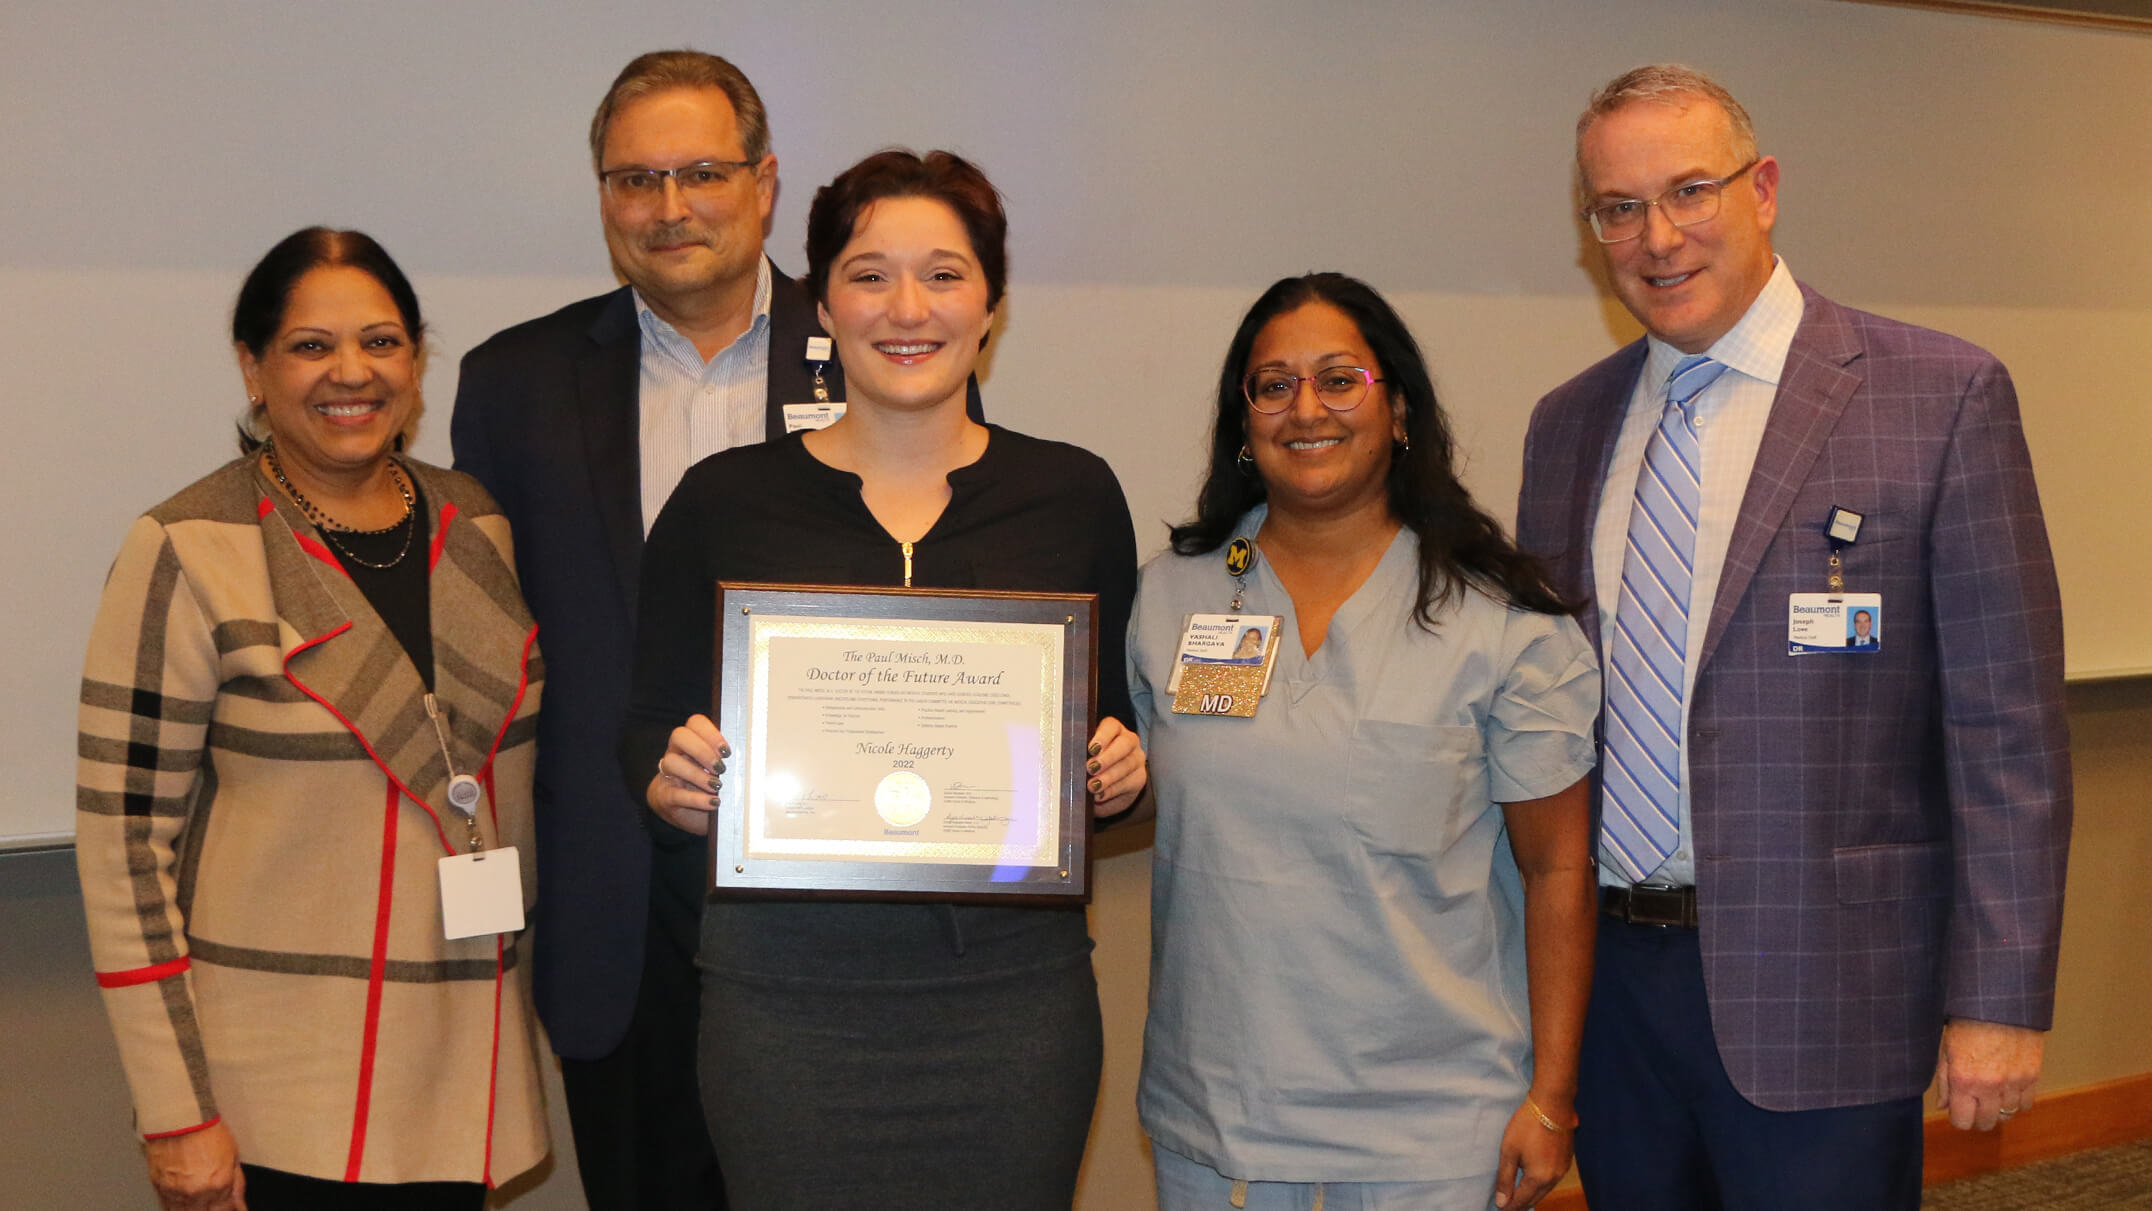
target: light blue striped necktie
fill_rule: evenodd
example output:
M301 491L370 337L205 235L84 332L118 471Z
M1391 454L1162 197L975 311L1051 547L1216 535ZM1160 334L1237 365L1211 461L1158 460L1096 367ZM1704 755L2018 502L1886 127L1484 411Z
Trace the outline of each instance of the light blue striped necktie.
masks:
M1609 650L1602 852L1616 863L1632 883L1642 881L1664 862L1678 845L1682 711L1702 465L1700 439L1691 405L1727 367L1700 354L1681 359L1668 380L1667 404L1647 448L1629 519L1619 601Z

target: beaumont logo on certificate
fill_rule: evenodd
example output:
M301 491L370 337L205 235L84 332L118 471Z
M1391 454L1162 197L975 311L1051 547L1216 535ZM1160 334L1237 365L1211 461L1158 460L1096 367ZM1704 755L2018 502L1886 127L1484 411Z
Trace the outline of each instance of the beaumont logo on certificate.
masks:
M1096 602L1091 596L804 587L725 583L720 586L716 716L734 747L712 836L711 886L720 893L948 899L1087 897L1089 812L1083 792L1091 719Z

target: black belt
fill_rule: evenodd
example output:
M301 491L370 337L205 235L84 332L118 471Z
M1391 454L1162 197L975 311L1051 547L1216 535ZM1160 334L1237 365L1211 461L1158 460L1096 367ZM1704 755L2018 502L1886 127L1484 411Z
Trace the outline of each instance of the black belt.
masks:
M1694 886L1636 886L1606 886L1601 889L1601 905L1603 913L1631 924L1670 927L1676 926L1694 928L1698 926L1697 896Z

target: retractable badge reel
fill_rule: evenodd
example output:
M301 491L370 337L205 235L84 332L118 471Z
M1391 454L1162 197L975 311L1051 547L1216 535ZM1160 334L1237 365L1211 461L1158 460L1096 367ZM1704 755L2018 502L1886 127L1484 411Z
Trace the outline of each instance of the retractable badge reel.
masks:
M1789 595L1788 655L1833 654L1875 654L1881 651L1881 596L1875 593L1846 593L1842 552L1857 541L1865 517L1851 510L1833 506L1822 529L1831 549L1827 561L1826 592Z
M451 811L463 825L469 849L466 853L444 857L438 861L444 936L451 939L520 931L525 925L518 853L513 846L486 851L476 815L484 793L478 777L455 769L447 728L435 696L428 692L423 701L449 774L445 795Z
M825 428L844 415L846 408L845 402L832 400L825 375L826 366L833 357L832 340L826 336L810 336L805 341L805 360L812 364L813 384L813 402L783 404L785 430L788 434L802 430Z

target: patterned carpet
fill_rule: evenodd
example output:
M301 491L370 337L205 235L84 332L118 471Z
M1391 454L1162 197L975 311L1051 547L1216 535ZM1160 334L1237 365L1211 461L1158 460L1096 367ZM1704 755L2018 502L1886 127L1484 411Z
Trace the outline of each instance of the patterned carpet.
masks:
M2152 1139L2109 1149L2095 1150L1998 1173L1930 1187L1924 1194L1923 1211L2104 1211L2152 1211Z

